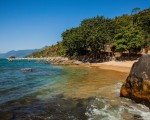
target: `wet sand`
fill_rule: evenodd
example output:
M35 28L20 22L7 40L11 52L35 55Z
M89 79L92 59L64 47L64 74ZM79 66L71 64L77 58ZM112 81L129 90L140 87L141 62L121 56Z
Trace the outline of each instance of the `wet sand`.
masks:
M64 94L66 97L77 98L83 99L84 98L94 97L98 95L99 93L99 89L109 86L114 85L120 82L123 83L127 77L128 75L128 73L121 72L113 70L99 69L99 67L89 67L85 66L84 69L88 71L88 74L80 78L77 76L75 76L69 79L74 79L76 80L71 80L66 83L68 84L64 86L65 90ZM82 68L83 70L83 67L81 67Z
M74 79L76 80L70 80L65 87L65 96L67 96L73 98L85 98L97 96L99 89L117 84L118 83L124 83L130 71L132 66L136 61L122 61L124 62L116 61L109 61L111 62L98 63L94 63L88 64L90 63L85 63L78 65L72 66L77 68L80 72L80 69L84 69L89 72L88 73L86 76L85 74L83 78L78 78L77 74ZM72 77L74 76L70 76ZM69 78L71 79L73 78Z

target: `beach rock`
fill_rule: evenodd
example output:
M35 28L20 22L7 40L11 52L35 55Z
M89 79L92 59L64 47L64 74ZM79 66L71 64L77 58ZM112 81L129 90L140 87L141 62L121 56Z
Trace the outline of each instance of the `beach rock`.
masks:
M143 55L138 61L134 63L132 67L128 77L127 77L126 81L122 86L120 92L120 96L123 97L129 98L133 100L138 103L141 103L149 107L150 109L150 55Z

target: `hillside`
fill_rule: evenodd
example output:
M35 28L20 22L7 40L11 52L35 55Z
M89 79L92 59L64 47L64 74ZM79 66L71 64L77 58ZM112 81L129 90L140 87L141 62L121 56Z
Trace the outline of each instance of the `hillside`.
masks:
M34 52L41 50L39 49L32 49L30 50L21 50L15 51L13 50L6 53L2 53L0 54L0 58L7 58L11 56L20 57L24 57L28 55L33 53Z
M45 48L39 51L36 51L31 54L25 57L33 57L37 58L42 57L55 57L64 55L64 51L62 47L62 43L60 42L59 42L55 45L53 45Z
M57 45L49 46L49 47L38 52L35 52L31 55L28 57L45 57L60 56L64 55L71 58L79 58L82 56L86 57L86 59L99 59L103 60L107 59L107 55L113 57L114 53L118 52L122 55L124 54L128 54L129 59L131 54L137 55L142 49L147 47L150 46L150 9L146 9L142 11L138 8L134 8L131 12L131 14L129 15L125 14L121 16L117 16L114 18L110 19L103 16L99 16L91 18L85 19L84 19L78 27L72 28L67 30L62 33L62 42L55 44Z

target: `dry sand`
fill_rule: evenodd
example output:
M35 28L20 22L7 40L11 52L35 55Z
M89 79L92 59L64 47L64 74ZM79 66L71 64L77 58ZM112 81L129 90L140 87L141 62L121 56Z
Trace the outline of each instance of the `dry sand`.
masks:
M101 69L112 70L118 71L121 72L129 73L131 68L134 63L135 62L137 61L110 61L108 62L98 63L86 64L84 65L91 67L97 67Z

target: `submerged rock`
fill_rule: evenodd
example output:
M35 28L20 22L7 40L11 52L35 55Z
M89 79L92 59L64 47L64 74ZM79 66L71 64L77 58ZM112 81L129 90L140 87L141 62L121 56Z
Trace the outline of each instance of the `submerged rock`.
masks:
M34 99L29 101L27 100L20 100L8 102L7 104L0 106L0 120L87 120L88 118L89 117L85 114L88 107L91 101L95 100L95 98L93 97L85 99L80 99L64 98L64 94L59 94L48 99L50 100L44 100ZM7 111L4 110L6 109Z
M9 111L0 111L0 119L3 120L12 120L13 118L13 113Z
M150 55L144 55L137 61L139 62L135 62L132 67L129 75L126 80L126 81L122 86L120 92L120 96L123 97L129 98L135 101L135 102L144 104L150 108Z
M31 68L24 68L22 69L21 70L21 71L28 72L32 72L34 70Z

